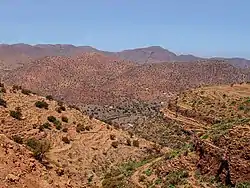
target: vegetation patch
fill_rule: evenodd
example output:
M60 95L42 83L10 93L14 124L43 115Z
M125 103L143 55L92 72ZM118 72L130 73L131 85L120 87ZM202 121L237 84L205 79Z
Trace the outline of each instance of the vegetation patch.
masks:
M164 184L169 186L170 187L174 187L178 185L183 185L187 184L187 180L186 180L189 176L188 172L184 170L179 170L171 172L166 176Z
M250 118L243 118L241 119L233 119L225 121L223 121L220 123L212 125L212 128L208 132L209 137L212 139L215 144L216 144L217 140L222 136L228 133L228 131L234 127L234 126L247 123L250 122Z
M50 144L49 141L45 140L43 140L41 141L34 138L32 138L27 140L26 144L30 149L33 153L33 155L37 160L42 161L42 160L44 157L46 153L47 152L48 152L50 148Z
M77 124L76 130L78 133L85 130L85 126L84 125L79 123L80 124Z
M22 113L19 111L12 111L14 110L10 111L10 116L18 120L21 120L22 118Z
M139 147L139 140L133 140L133 146L135 147Z
M250 180L249 182L245 182L239 183L236 184L236 188L249 188L250 186Z
M144 171L144 174L148 175L146 176L151 176L153 171L150 169L148 169Z
M48 121L53 123L56 122L57 119L53 116L48 116L47 119Z
M0 93L6 93L6 89L3 87L0 88Z
M0 98L0 106L2 106L6 108L7 107L7 103L4 99Z
M63 122L69 123L68 122L68 118L66 116L62 116L62 118L61 118Z
M15 134L12 138L15 142L19 144L23 144L23 138L20 136L16 135Z
M29 95L33 92L27 89L22 89L21 92L22 94Z
M51 127L51 126L49 122L47 122L39 126L39 130L42 131L45 129L49 129L50 131Z
M55 120L57 121L53 122L56 127L57 130L60 130L62 128L61 123L59 120Z
M48 115L47 120L55 125L57 130L60 130L62 128L61 123L60 121L56 119L57 118L53 116L49 116Z
M148 163L151 160L144 159L146 160L138 161L130 161L121 165L120 168L120 172L126 176L126 177L131 176L136 169Z
M35 105L37 108L41 108L48 109L48 105L49 107L48 103L47 103L44 101L37 101L35 104Z

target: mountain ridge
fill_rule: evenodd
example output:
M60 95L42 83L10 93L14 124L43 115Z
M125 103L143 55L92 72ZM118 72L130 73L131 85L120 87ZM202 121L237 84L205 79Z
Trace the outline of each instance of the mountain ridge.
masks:
M114 56L120 58L120 59L133 61L141 64L148 63L172 62L175 61L179 62L182 61L187 61L212 60L216 59L220 60L224 60L233 65L239 68L250 68L250 60L248 59L237 57L228 58L220 57L213 57L209 58L199 57L192 54L177 54L166 49L160 46L154 46L142 47L131 49L127 49L120 51L116 52L112 52L98 49L91 46L77 46L70 44L39 44L33 45L21 43L17 44L0 44L0 61L3 67L12 69L22 65L26 63L45 56L75 56L78 54L85 52L97 52L105 54L103 55Z

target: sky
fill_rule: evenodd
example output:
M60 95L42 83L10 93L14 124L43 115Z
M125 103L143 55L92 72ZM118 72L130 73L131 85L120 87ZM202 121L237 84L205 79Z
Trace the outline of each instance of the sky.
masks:
M140 47L151 46L161 46L178 54L192 54L204 57L218 56L231 57L241 57L250 58L250 0L244 0L150 0L48 0L0 0L0 43L21 43L36 44L40 43L61 44L88 45L102 50L113 51L118 51Z

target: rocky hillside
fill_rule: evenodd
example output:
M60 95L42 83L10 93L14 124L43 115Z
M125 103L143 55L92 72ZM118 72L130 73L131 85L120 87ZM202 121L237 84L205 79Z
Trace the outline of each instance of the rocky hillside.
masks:
M81 104L109 105L119 102L124 99L134 99L147 101L162 102L167 100L172 95L182 90L203 85L237 83L245 80L244 74L236 68L226 63L218 61L172 63L147 64L141 65L96 53L86 53L74 58L62 57L56 56L43 58L16 70L12 71L3 78L6 83L21 85L27 88L44 95L52 95L58 99L63 99L72 104L83 105Z
M225 155L229 156L230 184L235 184L239 187L249 186L249 145L248 102L250 93L248 84L225 86L205 87L182 92L176 100L173 98L166 107L162 109L162 113L147 119L139 126L128 127L123 130L114 125L110 125L82 114L77 107L66 105L62 102L53 100L52 96L41 97L28 90L16 85L9 87L1 83L0 116L1 127L0 132L0 166L1 170L0 179L0 187L26 187L30 188L37 187L77 187L148 187L152 186L157 187L217 187L227 183L225 174L218 171L222 164L220 160ZM143 104L134 103L134 111L143 108ZM159 109L152 107L156 111L153 113L145 113L144 116L149 116L156 113Z
M10 45L4 44L0 44L0 70L11 70L22 66L32 61L49 56L55 56L70 57L74 56L78 54L89 52L96 52L101 53L105 55L116 57L121 59L129 61L133 61L141 64L148 63L174 62L186 62L202 60L209 60L209 59L198 57L191 54L182 54L178 55L170 51L159 46L153 46L141 48L129 49L123 51L117 52L111 52L99 50L95 48L88 46L76 46L68 44L38 44L33 46L26 44L16 44ZM216 59L219 60L224 60L233 65L240 68L249 68L250 60L242 58L231 58L215 57L210 60Z
M112 92L106 93L102 92L103 86L104 83L111 79L116 78L122 73L127 71L134 67L133 63L120 60L116 58L111 58L98 53L86 53L73 58L56 56L43 58L9 73L6 77L6 82L13 84L23 85L24 87L43 94L52 95L60 99L64 99L69 102L74 103L80 102L91 103L102 100L105 102L105 98L110 99L114 98Z
M250 187L250 174L249 141L250 137L249 130L249 106L250 84L233 84L220 86L202 87L197 89L193 89L180 93L177 98L173 98L169 103L162 111L164 113L165 119L173 121L182 128L174 131L180 137L184 137L179 133L183 132L188 139L182 142L185 144L178 148L173 149L161 156L156 157L144 166L137 168L136 172L129 177L139 187L207 187L211 188L224 187ZM157 135L169 135L163 131ZM159 126L159 123L155 123L151 128ZM145 132L149 130L144 128Z
M115 129L111 126L99 121L83 115L77 108L69 107L60 102L53 101L51 97L41 97L33 94L29 91L16 86L8 87L1 84L0 117L1 126L0 131L1 132L0 139L1 144L0 165L1 169L0 182L0 187L27 187L31 188L36 187L90 187L102 185L102 180L105 173L112 167L131 161L138 162L153 156L155 144L132 135L125 131Z

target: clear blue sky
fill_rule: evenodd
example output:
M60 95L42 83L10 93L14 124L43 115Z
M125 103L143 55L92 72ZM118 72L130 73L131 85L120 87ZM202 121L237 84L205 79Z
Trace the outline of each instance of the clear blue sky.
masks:
M129 48L133 48L154 45L159 45L177 53L190 53L202 56L237 56L250 58L250 0L0 0L0 43L27 43L31 44L42 43L59 43L81 45L90 45L103 50L117 51Z

